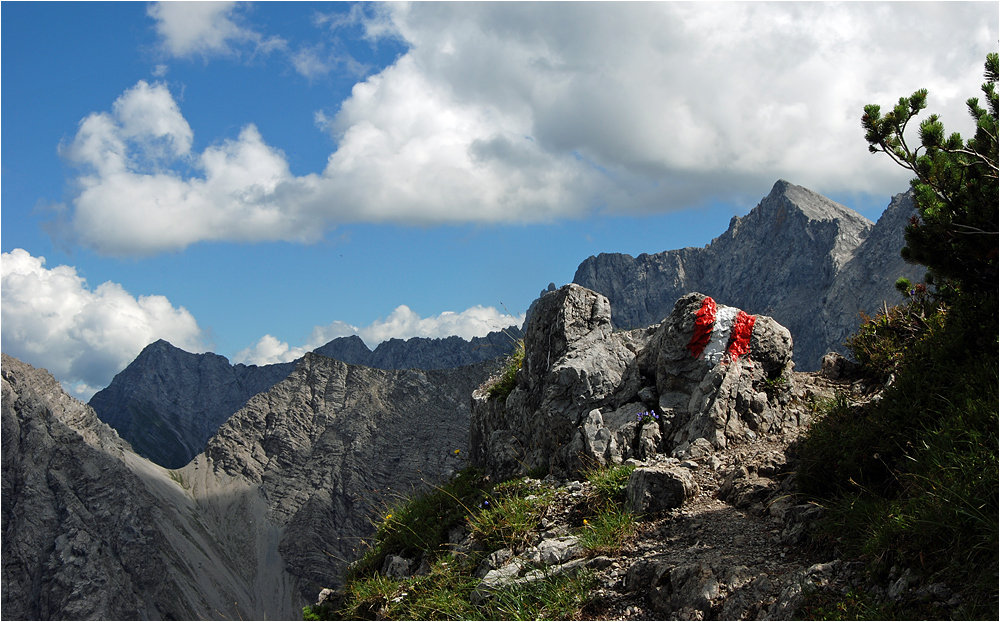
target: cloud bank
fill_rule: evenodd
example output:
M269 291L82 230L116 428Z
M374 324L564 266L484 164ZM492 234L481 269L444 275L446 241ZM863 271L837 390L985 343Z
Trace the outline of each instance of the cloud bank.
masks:
M36 366L46 368L80 399L88 400L92 394L109 383L115 374L131 362L146 345L162 338L188 351L201 352L206 350L204 336L193 316L183 307L175 308L166 297L153 295L134 297L116 283L106 282L92 290L72 266L45 267L45 257L34 257L21 248L0 256L0 274L2 278L2 351Z
M858 118L865 103L889 104L923 86L931 90L930 109L941 114L948 130L971 131L963 100L977 93L985 54L997 45L996 7L990 3L675 3L418 3L389 5L373 13L352 12L347 22L363 21L367 38L396 37L409 47L390 67L356 85L335 116L319 123L338 143L322 172L293 176L285 157L252 125L198 153L191 150L191 130L166 85L140 82L120 96L109 112L89 115L62 153L81 168L68 225L77 242L107 255L136 255L178 250L202 240L314 242L340 223L364 222L408 224L534 222L585 216L594 212L636 212L680 209L714 199L756 200L779 177L827 194L851 190L888 195L906 188L907 172L867 152ZM233 6L184 7L174 3L149 8L168 49L177 56L231 52L240 41L264 40L255 31L234 21ZM319 45L298 55L299 72L318 76L324 71Z
M400 305L385 319L379 319L366 327L358 328L340 321L324 326L315 326L305 344L293 348L268 333L254 344L237 353L233 358L234 362L261 365L292 361L336 338L354 335L360 336L372 350L380 343L392 338L407 339L414 337L442 338L456 335L468 340L511 326L520 325L524 318L501 313L492 307L475 306L459 313L446 312L424 319L405 305Z

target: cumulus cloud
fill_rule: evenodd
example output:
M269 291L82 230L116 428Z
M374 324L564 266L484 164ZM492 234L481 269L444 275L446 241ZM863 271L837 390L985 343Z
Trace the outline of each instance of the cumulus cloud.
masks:
M252 44L255 50L264 52L283 47L286 42L276 37L266 38L254 30L239 24L236 15L238 6L236 2L156 2L147 7L147 14L156 21L155 27L162 40L162 48L172 56L181 58L199 55L235 55L243 44Z
M758 200L778 177L827 193L851 191L889 194L906 189L908 173L867 152L858 118L865 103L888 103L923 86L931 90L930 108L941 114L949 130L971 131L963 100L978 91L984 58L997 42L996 9L987 3L757 3L714 5L702 3L471 3L394 4L319 21L334 28L363 24L366 38L396 37L409 47L391 66L357 84L332 118L318 112L315 120L338 144L321 173L292 176L284 154L270 146L252 124L237 137L194 154L165 86L140 84L123 94L112 110L85 118L67 156L85 165L69 222L81 242L104 254L138 254L180 249L199 241L317 240L337 224L362 221L419 224L470 222L537 222L601 212L633 212L680 209L712 198ZM204 20L218 34L228 32L232 8L212 8ZM315 51L303 48L299 72L318 76L327 67ZM137 115L123 102L155 90L156 100L134 104L149 114ZM206 49L233 36L190 36ZM192 42L177 49L200 49Z
M381 342L394 338L406 339L414 337L441 338L456 335L468 340L511 326L520 325L523 319L499 312L493 307L475 306L459 313L449 311L424 319L405 305L399 305L388 317L379 319L367 326L358 328L342 322L335 322L329 325L314 327L309 338L301 346L293 347L269 334L234 356L234 362L261 365L292 361L338 337L357 335L361 337L369 348L374 349Z
M183 307L175 308L165 296L132 296L117 283L106 282L92 290L72 266L45 267L45 258L33 256L23 249L15 249L0 258L0 273L2 277L2 350L35 366L46 368L79 397L86 400L95 392L109 383L115 374L131 362L146 345L162 338L183 349L194 352L206 351L204 335L191 314Z

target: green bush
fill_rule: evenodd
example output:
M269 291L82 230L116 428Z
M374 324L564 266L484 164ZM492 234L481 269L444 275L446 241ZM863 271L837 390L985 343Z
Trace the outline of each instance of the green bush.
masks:
M902 304L887 308L873 318L861 313L861 324L857 332L846 340L846 344L854 358L859 364L863 373L876 380L885 380L898 368L908 347L916 342L934 326L940 328L946 317L946 310L928 294L926 288L922 285Z

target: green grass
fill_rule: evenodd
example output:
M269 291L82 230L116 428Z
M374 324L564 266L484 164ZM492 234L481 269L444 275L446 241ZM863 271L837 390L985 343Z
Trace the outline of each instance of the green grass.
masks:
M581 545L597 554L613 555L619 553L624 543L635 534L635 519L631 513L618 506L610 506L602 509L594 515L584 520L584 525L579 534Z
M490 550L495 550L506 547L515 548L528 544L529 537L545 514L546 508L552 497L551 489L543 487L536 488L523 484L524 480L513 480L496 487L491 495L479 504L479 510L469 517L469 524L472 534Z
M801 490L829 508L819 539L869 562L869 571L880 581L891 565L914 568L929 581L943 581L963 594L966 604L960 614L969 618L996 619L998 610L998 417L998 373L995 325L983 327L972 312L961 314L939 308L929 312L911 303L910 308L892 309L865 325L849 345L870 378L881 381L894 374L894 381L877 402L855 407L841 395L812 426L802 444L802 461L798 476ZM904 606L875 612L872 616L924 617L923 604ZM824 609L825 615L842 609Z
M505 401L515 387L517 372L521 369L525 353L524 338L517 340L514 352L509 355L502 371L498 379L487 390L490 398Z
M578 619L580 611L585 605L594 586L594 580L591 574L585 571L575 575L552 576L533 583L516 585L498 591L482 605L472 605L471 594L480 581L462 568L462 564L442 559L433 565L429 575L407 579L392 580L377 576L354 581L348 585L345 606L336 612L328 610L316 614L308 607L305 619L342 619L460 620L527 620L548 619L559 620Z
M471 604L471 593L481 581L472 574L487 552L505 547L514 548L528 543L553 496L551 488L523 479L492 485L474 469L466 469L446 484L410 498L387 510L378 524L371 549L348 571L340 607L303 608L303 619L571 619L578 618L594 585L594 578L587 570L574 575L548 577L543 580L498 591L486 602L478 606ZM431 569L427 575L403 579L389 579L377 573L386 555L401 552L415 557L424 552L429 554ZM450 529L462 523L486 547L484 552L472 552L460 555L448 553L445 546Z
M583 474L591 485L591 492L587 502L590 510L578 535L583 546L597 554L617 554L624 544L635 532L635 517L624 508L626 485L634 467L629 465L617 466L596 467L585 470Z
M348 572L348 578L368 575L380 568L386 556L390 554L419 555L425 551L436 555L444 550L450 529L464 523L471 509L486 498L488 485L479 471L470 468L462 470L450 481L443 485L401 501L387 510L377 527L373 544L357 562L351 566Z
M628 480L635 467L630 465L616 465L618 466L598 467L590 468L583 471L583 475L591 485L594 492L594 501L601 503L622 503L625 499L625 491Z

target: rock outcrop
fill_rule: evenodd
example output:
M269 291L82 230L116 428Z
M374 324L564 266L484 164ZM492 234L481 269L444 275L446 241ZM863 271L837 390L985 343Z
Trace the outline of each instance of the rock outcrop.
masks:
M179 470L166 470L139 456L87 406L67 396L50 375L4 355L3 368L3 611L5 619L204 619L294 619L323 586L335 584L363 538L371 536L372 520L399 497L439 481L464 464L464 450L468 437L468 396L490 373L486 364L447 370L379 370L350 365L309 353L288 377L252 399L223 425L204 452Z
M483 392L474 393L469 449L473 463L497 477L542 470L557 475L572 474L589 465L648 459L661 452L684 457L799 426L799 420L783 415L779 405L788 399L787 376L791 369L792 340L789 331L772 319L721 305L703 294L691 293L677 300L669 317L661 324L646 329L613 332L608 298L573 283L540 298L526 328L524 361L513 390L503 402Z
M893 284L900 275L916 280L924 276L921 268L904 264L898 254L903 245L902 232L906 220L915 213L910 193L897 195L875 226L857 213L807 189L779 179L768 196L746 216L733 218L727 231L703 248L686 248L649 255L602 254L588 258L579 266L573 282L605 295L610 301L614 327L629 329L659 323L669 314L676 299L694 290L708 294L719 302L772 317L790 330L796 342L796 364L800 370L816 370L828 350L842 350L843 339L857 328L859 311L874 313L885 301L890 305L900 301Z
M259 366L230 363L226 358L212 353L191 354L160 340L145 348L133 362L115 377L110 385L93 396L89 403L101 418L129 442L137 453L166 468L180 468L205 449L207 441L230 416L245 405L252 396L268 390L291 373L298 361ZM350 364L383 369L450 369L483 362L508 353L522 334L517 327L467 341L459 337L439 339L413 338L408 340L392 339L382 343L372 352L358 336L336 338L314 352Z

